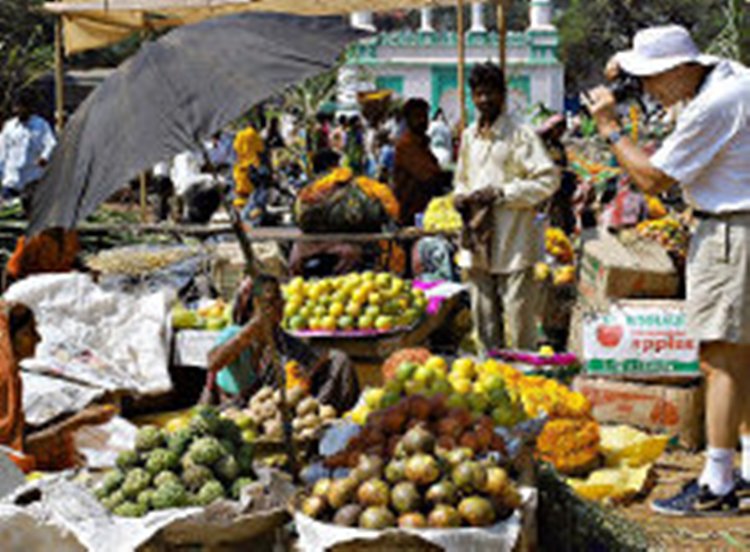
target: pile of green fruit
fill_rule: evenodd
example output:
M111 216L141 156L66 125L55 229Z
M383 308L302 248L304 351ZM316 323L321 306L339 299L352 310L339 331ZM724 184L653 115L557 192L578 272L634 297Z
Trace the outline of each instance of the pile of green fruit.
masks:
M253 482L253 447L243 441L240 429L232 420L221 418L212 408L200 407L185 428L169 433L151 425L140 428L136 436L135 449L122 452L117 459L117 467L106 474L95 492L101 503L116 515L126 517L140 517L152 510L192 506L206 506L217 500L227 498L238 499L242 489Z
M301 503L301 512L312 518L342 526L379 530L393 527L412 528L435 528L486 527L510 516L521 504L520 496L505 470L490 458L478 459L470 449L460 448L436 453L436 442L433 435L420 426L415 426L405 434L397 446L394 458L385 466L380 456L361 456L358 465L344 478L318 480Z
M388 331L398 328L408 328L420 320L426 310L427 300L423 291L412 287L411 283L389 273L363 272L306 281L301 278L292 279L283 289L285 304L283 325L285 329L296 331L310 330L333 332L337 331L368 330Z

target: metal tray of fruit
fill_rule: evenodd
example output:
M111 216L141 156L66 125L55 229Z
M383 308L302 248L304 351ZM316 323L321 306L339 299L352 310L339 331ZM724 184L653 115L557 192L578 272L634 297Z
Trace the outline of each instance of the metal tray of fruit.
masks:
M338 338L345 339L375 339L407 333L414 330L424 321L424 316L411 325L396 327L387 330L369 329L335 330L300 330L296 331L292 330L285 330L288 334L301 339L334 339Z

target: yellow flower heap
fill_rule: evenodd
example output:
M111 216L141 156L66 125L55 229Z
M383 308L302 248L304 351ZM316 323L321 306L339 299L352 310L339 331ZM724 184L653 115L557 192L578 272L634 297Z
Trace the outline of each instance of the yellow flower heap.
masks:
M424 220L424 229L430 232L453 232L461 230L462 226L462 220L460 215L454 206L452 194L440 197L434 198L429 204L425 213Z
M689 230L678 220L670 215L656 220L647 220L642 222L637 225L636 230L637 234L645 238L653 240L659 243L668 251L682 257L686 257L690 237Z
M248 175L249 167L259 167L261 160L260 156L263 152L265 148L263 140L259 133L252 127L247 127L236 135L233 145L237 158L236 162L233 169L233 175L235 183L235 195L234 206L240 209L246 205L249 198L253 191L254 187Z
M565 474L573 474L584 473L596 465L599 458L599 425L591 418L591 405L585 396L570 389L557 381L540 376L525 376L513 368L506 365L503 371L511 395L519 396L527 416L534 417L546 414L550 419L546 424L537 440L536 452L539 459L553 464L558 471Z
M573 263L575 254L572 243L562 229L554 227L550 227L545 232L545 248L547 253L554 258L555 263L560 263L553 270L548 264L540 262L535 265L535 278L539 281L546 281L552 274L553 284L557 286L569 285L575 282L575 266Z

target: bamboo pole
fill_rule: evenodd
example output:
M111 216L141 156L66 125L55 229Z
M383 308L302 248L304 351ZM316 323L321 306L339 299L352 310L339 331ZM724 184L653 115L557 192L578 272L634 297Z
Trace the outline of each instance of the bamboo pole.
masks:
M62 133L65 121L64 104L64 65L62 17L56 17L54 32L54 54L55 102L55 128L58 135Z
M509 3L507 0L496 0L497 14L498 43L499 51L499 59L498 63L502 71L505 72L507 64L507 20L506 13Z
M147 191L147 174L144 172L140 174L139 179L140 213L141 219L144 223L148 221L148 214Z
M457 33L458 55L458 92L460 116L460 132L462 133L466 126L466 72L465 63L466 59L465 44L464 0L457 0Z

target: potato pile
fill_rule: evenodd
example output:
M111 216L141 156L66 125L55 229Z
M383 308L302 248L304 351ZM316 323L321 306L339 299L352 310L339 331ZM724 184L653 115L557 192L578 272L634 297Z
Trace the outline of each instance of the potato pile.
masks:
M280 441L284 439L283 423L281 409L281 393L269 386L260 389L249 401L246 409L239 411L225 411L225 416L234 420L243 431L243 435L247 440L250 432L254 432L256 437L268 439L274 441ZM337 414L332 406L320 404L317 399L311 396L301 387L296 387L287 391L287 405L294 414L292 425L295 438L299 440L310 440L315 438L325 423L336 418Z

